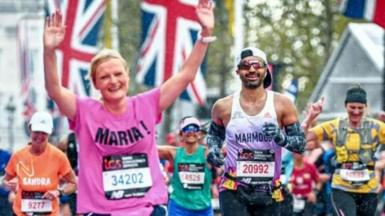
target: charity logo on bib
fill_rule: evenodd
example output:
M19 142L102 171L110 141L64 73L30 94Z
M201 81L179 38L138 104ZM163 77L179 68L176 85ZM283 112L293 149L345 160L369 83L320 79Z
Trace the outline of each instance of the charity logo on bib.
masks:
M272 180L274 176L275 164L274 150L257 150L243 149L238 153L237 164L237 179L243 182L247 183L251 183L268 182Z
M205 164L203 163L179 163L177 168L178 170L179 177L184 189L203 189L205 173Z

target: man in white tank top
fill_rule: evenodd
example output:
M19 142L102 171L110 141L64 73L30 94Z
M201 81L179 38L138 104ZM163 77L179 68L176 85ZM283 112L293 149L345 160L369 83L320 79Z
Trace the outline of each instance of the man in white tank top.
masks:
M296 107L291 100L282 94L267 90L272 80L267 61L266 54L258 48L249 47L242 50L237 57L237 73L242 82L241 90L232 95L219 99L212 108L212 122L208 133L207 140L210 150L207 161L216 167L224 164L224 172L220 186L220 204L222 215L244 215L280 215L280 204L284 198L282 194L281 187L279 180L281 167L281 148L284 147L291 151L300 153L304 152L305 141L304 134L298 122ZM220 152L223 142L226 143L227 156L223 159Z

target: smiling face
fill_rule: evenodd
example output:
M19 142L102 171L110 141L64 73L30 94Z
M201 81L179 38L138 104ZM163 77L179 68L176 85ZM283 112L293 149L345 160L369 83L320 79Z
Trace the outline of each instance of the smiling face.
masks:
M194 125L190 124L192 125L188 125L181 130L180 132L181 140L186 144L194 144L198 142L201 137L200 129L198 125Z
M48 139L49 135L47 133L38 131L31 131L31 142L32 146L40 146L46 143L48 143Z
M110 58L106 59L98 64L93 75L93 80L95 88L99 90L102 96L103 100L108 101L113 101L120 100L125 98L128 91L129 81L129 77L127 72L122 61L116 58Z
M263 60L257 57L251 56L250 56L243 59L242 60L238 67L237 72L242 82L243 87L250 89L254 89L258 88L263 85L263 81L266 75L267 71L267 67Z
M345 105L345 106L348 116L350 124L355 127L359 126L364 115L366 108L366 104L354 102L350 102Z

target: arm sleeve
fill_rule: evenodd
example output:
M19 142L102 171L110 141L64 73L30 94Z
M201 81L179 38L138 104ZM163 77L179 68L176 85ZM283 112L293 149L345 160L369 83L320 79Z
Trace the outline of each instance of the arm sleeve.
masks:
M220 125L218 125L214 122L212 121L210 124L210 125L207 136L207 141L209 148L216 147L217 147L221 148L225 139L225 127Z
M302 128L299 123L300 122L294 122L296 123L289 125L287 125L283 128L285 128L286 137L285 138L285 143L284 147L290 151L298 153L303 153L305 149L306 142L305 135Z

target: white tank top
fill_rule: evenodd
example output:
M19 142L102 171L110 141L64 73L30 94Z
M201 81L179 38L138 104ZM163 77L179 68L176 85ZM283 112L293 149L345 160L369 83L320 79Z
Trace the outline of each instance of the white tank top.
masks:
M269 150L268 152L274 154L274 179L279 178L281 166L281 147L276 144L271 138L264 135L262 128L264 124L270 122L278 125L277 117L274 105L274 92L270 91L267 91L267 96L265 104L261 111L258 114L251 116L245 113L240 104L240 90L239 92L234 93L230 120L226 128L226 136L225 140L227 147L227 154L225 160L225 172L236 173L237 171L237 160L240 156L240 152L245 152L245 150Z

